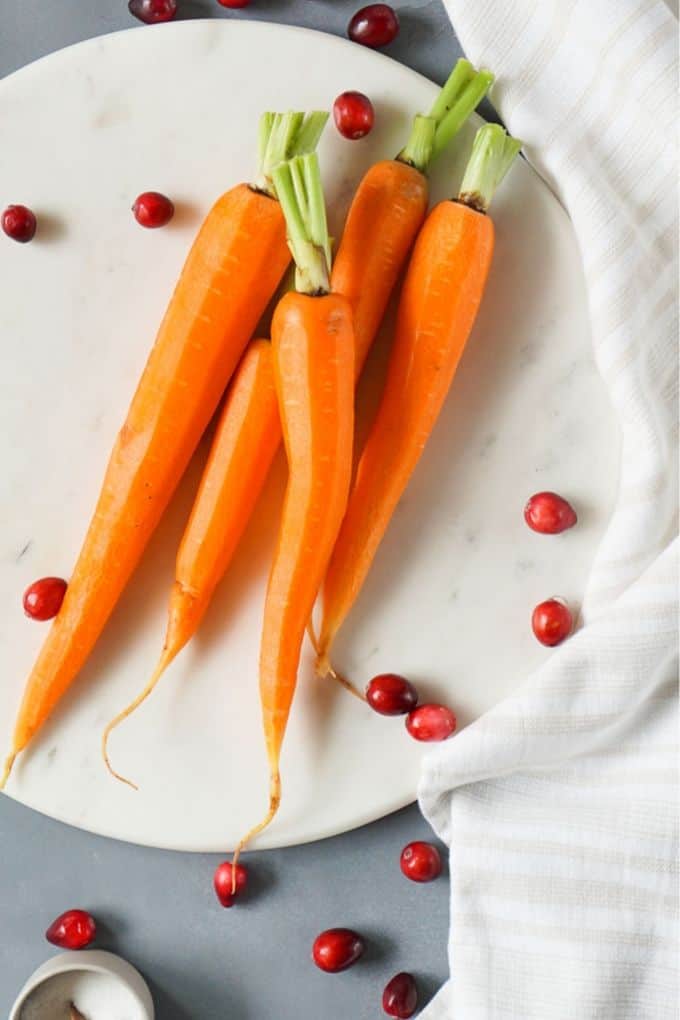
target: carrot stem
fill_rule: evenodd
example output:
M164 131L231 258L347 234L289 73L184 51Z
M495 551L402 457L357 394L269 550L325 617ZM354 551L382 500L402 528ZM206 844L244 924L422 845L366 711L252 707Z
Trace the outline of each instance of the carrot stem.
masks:
M259 169L255 186L260 190L274 197L275 193L272 178L273 169L284 160L311 152L315 149L328 118L328 114L323 111L313 111L306 115L298 111L289 111L285 113L265 112L260 118L258 143L259 155Z
M521 148L522 142L508 135L499 124L486 124L477 131L458 197L458 201L482 213L486 213L496 190Z
M464 58L460 58L454 66L447 80L442 87L430 111L429 116L435 119L438 125L458 99L463 89L475 78L477 71L471 63Z
M398 160L414 167L422 173L426 173L431 160L440 154L449 144L489 89L494 77L489 71L477 71L469 61L461 58L457 62L437 97L428 116L416 115L411 133L406 145L397 156Z
M296 265L296 291L310 295L322 295L329 292L329 283L331 256L324 199L317 155L313 152L294 158L277 166L273 171L273 180L277 197L283 209L287 224L289 246Z
M437 122L433 117L417 114L414 119L412 131L406 146L398 155L397 159L425 173L431 159L436 132Z
M447 147L487 93L494 79L493 73L485 70L481 70L475 74L474 78L464 84L459 93L451 104L445 116L439 121L435 136L432 155L433 159L440 155Z

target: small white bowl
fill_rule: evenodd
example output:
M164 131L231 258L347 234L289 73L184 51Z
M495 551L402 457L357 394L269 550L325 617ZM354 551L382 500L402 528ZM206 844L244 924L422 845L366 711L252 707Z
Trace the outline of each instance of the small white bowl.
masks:
M9 1020L19 1020L21 1010L30 995L36 988L55 976L69 972L90 972L101 973L120 982L139 1007L140 1020L154 1020L154 1006L148 986L138 971L123 959L109 952L94 950L74 951L53 957L40 966L26 982L12 1008Z

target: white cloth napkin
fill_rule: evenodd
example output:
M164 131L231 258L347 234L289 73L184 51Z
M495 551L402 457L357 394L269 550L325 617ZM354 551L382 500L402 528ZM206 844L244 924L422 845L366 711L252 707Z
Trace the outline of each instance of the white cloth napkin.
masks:
M676 117L677 21L663 0L445 0L460 41L473 63L491 67L498 77L493 99L510 131L525 141L525 154L568 209L580 244L588 290L595 357L621 424L623 443L619 502L595 562L584 602L582 628L506 700L426 758L420 791L421 809L450 849L451 891L450 980L422 1015L423 1020L663 1020L677 1017L677 791L676 787L677 583L677 282Z

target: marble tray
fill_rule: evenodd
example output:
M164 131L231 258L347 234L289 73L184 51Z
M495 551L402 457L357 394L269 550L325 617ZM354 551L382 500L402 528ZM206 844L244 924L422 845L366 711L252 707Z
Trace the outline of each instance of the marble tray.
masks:
M413 113L430 106L436 86L382 55L324 34L246 21L204 21L140 28L83 43L39 61L0 82L0 205L21 201L36 209L41 227L34 243L21 247L0 236L0 502L3 526L0 532L0 744L7 746L21 691L46 629L22 616L21 593L28 582L49 573L68 577L91 512L109 452L190 241L214 197L254 171L258 114L264 109L327 107L346 88L370 94L378 113L375 130L364 142L347 143L329 126L320 149L335 236L353 188L370 163L401 148ZM530 609L540 600L556 593L578 602L613 502L618 464L618 433L591 355L582 270L570 222L556 199L526 163L519 160L496 200L497 250L485 303L441 420L383 544L368 583L337 645L337 664L362 685L377 671L401 671L417 682L426 697L447 700L466 724L517 686L549 654L530 635ZM86 669L33 746L17 764L7 793L40 811L87 829L140 843L187 850L227 850L260 814L265 801L266 769L259 719L256 664L263 592L284 475L279 462L256 518L195 642L179 657L155 695L111 741L114 763L141 784L137 794L108 778L98 754L102 726L143 684L159 652L175 552L205 453L202 448ZM335 686L314 680L306 651L283 759L284 799L279 818L258 843L266 848L316 839L368 822L413 800L423 748L406 737L401 720L379 719ZM557 539L537 536L523 524L522 507L531 492L552 487L572 498L580 513L579 527ZM134 196L151 188L174 198L178 215L164 230L142 231L129 212ZM432 174L433 198L453 195L472 136L472 127ZM378 344L360 398L368 415L384 361L385 342Z

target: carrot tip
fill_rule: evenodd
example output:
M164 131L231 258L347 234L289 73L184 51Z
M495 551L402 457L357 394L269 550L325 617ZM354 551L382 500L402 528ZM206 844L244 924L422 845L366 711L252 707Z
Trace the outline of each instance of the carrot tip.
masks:
M270 801L268 810L263 820L250 830L241 840L237 846L232 859L232 896L236 891L236 868L241 854L248 844L271 823L278 810L281 800L281 784L280 773L277 771L272 774L270 781Z
M366 700L363 694L356 688L352 682L343 675L337 672L332 665L326 653L322 653L318 655L315 667L316 674L321 679L329 677L337 682L357 698L363 702Z
M310 618L307 625L307 632L310 642L317 657L317 663L320 654L319 641L314 626L313 622Z
M176 654L176 650L165 646L157 666L149 682L140 694L123 710L110 721L106 727L102 736L102 743L101 747L103 760L110 775L135 790L139 789L137 784L118 773L111 765L108 753L108 743L111 732L115 728L133 713L151 694L163 673Z
M108 734L105 735L102 742L102 752L105 764L108 771L112 777L136 791L140 790L139 789L138 785L133 781L114 770L110 762L106 745Z
M0 779L0 790L3 790L11 773L15 760L17 756L17 752L13 752L6 757L2 776Z

